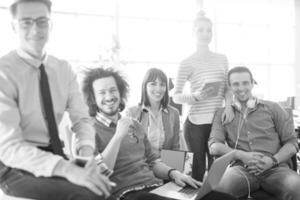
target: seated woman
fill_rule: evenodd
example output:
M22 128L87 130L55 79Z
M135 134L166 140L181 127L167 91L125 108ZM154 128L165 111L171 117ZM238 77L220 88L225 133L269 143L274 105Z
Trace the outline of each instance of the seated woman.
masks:
M99 153L102 153L103 159L110 169L114 169L110 179L117 184L112 190L109 200L114 200L118 199L127 200L134 200L148 198L155 200L168 200L168 198L162 197L148 192L153 189L162 184L162 179L168 179L173 181L180 186L190 185L195 188L199 187L201 183L186 175L176 170L171 168L160 161L158 154L153 151L150 144L144 129L138 121L126 117L122 118L119 113L124 109L128 91L128 84L117 71L111 68L94 68L87 72L83 80L83 92L89 108L90 115L94 118L96 133L96 144ZM228 199L222 194L220 198L209 198L212 199Z
M126 111L127 116L131 117L140 121L146 132L153 149L159 152L161 149L178 150L180 149L179 140L179 130L180 128L179 113L177 109L169 105L168 82L167 76L162 70L155 68L150 68L146 73L142 85L142 89L141 100L139 105L130 108Z

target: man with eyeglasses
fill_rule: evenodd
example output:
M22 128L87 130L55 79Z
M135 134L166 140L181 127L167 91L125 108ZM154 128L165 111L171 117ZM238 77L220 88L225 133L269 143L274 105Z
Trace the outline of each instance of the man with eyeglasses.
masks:
M67 62L46 54L45 47L49 38L49 34L52 27L51 19L51 0L15 0L10 7L12 18L12 27L18 38L18 45L17 49L0 58L0 187L8 195L33 199L53 200L78 199L100 200L110 195L111 188L114 184L104 175L100 173L103 166L98 167L93 158L95 143L95 132L88 114L88 109L84 103L76 80L76 76ZM89 159L84 168L76 165L74 161L69 161L62 150L62 145L60 141L57 126L60 122L65 111L69 114L72 125L72 129L76 137L76 154Z

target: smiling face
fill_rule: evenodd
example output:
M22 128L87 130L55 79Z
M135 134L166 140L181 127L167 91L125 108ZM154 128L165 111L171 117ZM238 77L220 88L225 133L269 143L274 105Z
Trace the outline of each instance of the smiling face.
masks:
M38 2L25 2L17 4L16 13L12 25L15 32L18 36L19 42L19 46L22 50L35 57L41 57L44 53L45 46L48 41L51 27L50 18L50 11L44 3Z
M100 112L101 112L109 118L114 117L118 114L121 100L119 90L116 83L115 79L111 76L109 77L101 78L94 81L93 84L93 90L95 97L96 103Z
M212 38L212 26L211 22L210 22L206 20L200 20L196 22L195 27L195 35L197 40L197 44L201 46L206 46L211 42Z
M230 75L229 79L230 83L230 87L237 100L238 100L242 103L245 103L252 97L253 81L251 78L250 74L247 72L235 72L231 74Z
M159 79L157 78L155 81L151 81L146 84L147 95L150 102L150 104L152 104L156 103L160 104L162 99L163 99L164 95L165 95L167 86L165 82L163 82Z

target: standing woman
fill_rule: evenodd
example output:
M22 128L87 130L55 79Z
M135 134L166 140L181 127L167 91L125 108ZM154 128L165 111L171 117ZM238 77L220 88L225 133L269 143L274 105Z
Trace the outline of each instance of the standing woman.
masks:
M212 164L212 159L208 149L208 140L211 129L212 122L214 114L217 108L222 106L225 94L226 86L226 76L228 69L228 62L226 56L224 55L212 52L209 48L209 44L212 39L212 23L210 19L204 16L204 12L200 12L194 22L194 30L197 43L197 48L196 52L182 61L179 67L177 74L174 94L173 98L175 103L185 104L185 103L190 105L190 109L186 120L184 124L184 134L187 145L192 152L194 152L193 169L193 173L192 177L198 180L202 181L206 167L206 155L208 159L208 168ZM186 82L190 82L190 89L191 93L187 94L182 92ZM216 87L207 87L206 84L212 82L217 82ZM226 106L226 110L225 113L229 112L230 106ZM227 98L231 98L229 94Z
M142 91L141 100L139 105L132 107L127 110L127 115L140 121L146 132L153 149L159 152L162 149L178 150L180 148L179 141L179 130L180 126L179 121L179 113L177 109L173 107L169 106L168 81L166 74L162 70L155 68L150 68L146 73L142 85Z

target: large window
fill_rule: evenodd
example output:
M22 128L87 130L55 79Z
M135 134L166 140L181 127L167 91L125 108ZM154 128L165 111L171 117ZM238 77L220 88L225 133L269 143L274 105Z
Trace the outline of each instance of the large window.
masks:
M294 67L295 31L295 15L294 0L204 0L203 6L207 13L215 20L215 49L226 54L228 57L231 67L238 65L246 65L252 70L258 84L255 88L255 94L265 99L278 100L282 100L289 96L295 96Z
M158 67L164 70L170 78L174 78L180 61L195 50L195 44L192 31L192 24L197 12L200 1L207 15L214 23L214 34L211 49L227 55L231 67L238 65L246 65L252 69L258 84L255 88L255 93L264 99L279 100L294 95L294 61L295 25L294 0L176 0L59 0L53 0L53 16L54 26L48 50L59 57L69 60L76 69L83 67L96 66L99 60L107 60L114 58L115 62L120 63L120 67L127 76L131 87L130 104L136 103L140 97L140 87L143 76L146 70L151 67ZM0 5L0 22L1 26L0 49L0 56L13 48L15 39L10 27L7 6L10 0L1 0Z
M152 67L161 68L170 77L175 77L178 64L182 59L190 54L195 48L192 35L192 21L196 14L196 1L192 0L129 0L127 1L119 0L119 15L120 19L119 24L120 58L126 70L131 88L130 104L134 104L140 100L141 88L141 83L146 70Z

